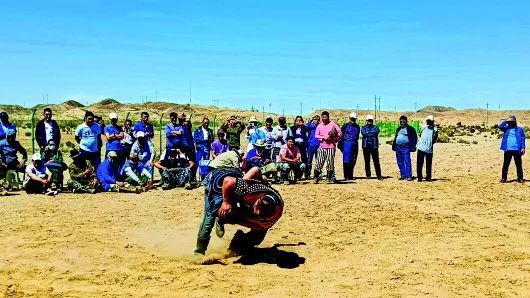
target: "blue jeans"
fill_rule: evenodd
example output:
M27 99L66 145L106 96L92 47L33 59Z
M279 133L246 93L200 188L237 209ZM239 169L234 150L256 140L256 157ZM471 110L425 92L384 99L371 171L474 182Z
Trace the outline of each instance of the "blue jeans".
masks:
M306 173L311 173L312 168L313 158L315 157L319 147L319 145L313 146L311 145L307 147L307 160L306 169Z
M408 179L408 178L412 178L411 159L411 153L409 148L408 145L396 145L395 149L397 162L400 172L401 178Z
M82 156L91 163L95 170L96 169L97 169L101 162L101 157L99 151L93 152L86 151L81 149L81 156Z

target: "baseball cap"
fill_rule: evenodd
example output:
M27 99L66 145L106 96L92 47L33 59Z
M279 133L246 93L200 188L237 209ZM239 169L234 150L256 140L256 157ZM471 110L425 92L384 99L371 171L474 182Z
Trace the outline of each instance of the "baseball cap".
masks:
M41 155L38 153L36 153L32 155L32 161L40 161L41 159Z
M351 112L349 116L349 118L355 118L356 120L357 116L356 112Z
M366 118L366 120L374 120L374 116L372 115L367 115Z
M145 133L142 131L140 131L136 133L136 138L138 138L145 137Z
M433 121L434 121L434 116L432 115L428 115L426 118L426 120Z
M264 140L262 139L258 139L254 145L254 146L259 147L265 147L266 145Z
M107 157L112 158L117 158L118 156L116 152L117 151L109 151L107 155Z
M118 117L117 113L112 112L112 113L109 114L109 119L118 119Z
M312 117L312 120L320 120L320 116L316 115Z
M505 120L508 122L513 122L517 121L516 117L515 115L511 115Z

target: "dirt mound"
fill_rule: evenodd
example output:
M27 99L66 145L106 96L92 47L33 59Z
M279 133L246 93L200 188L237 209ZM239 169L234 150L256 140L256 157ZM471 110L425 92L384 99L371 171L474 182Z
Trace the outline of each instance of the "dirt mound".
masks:
M443 112L456 111L456 109L452 107L436 106L427 106L417 111L419 113L430 113L434 112L438 113Z
M108 98L87 107L90 109L98 109L96 110L105 109L115 109L120 107L124 105L120 103L120 102L112 98Z
M68 100L61 104L62 105L66 107L73 108L82 108L86 106L74 100Z

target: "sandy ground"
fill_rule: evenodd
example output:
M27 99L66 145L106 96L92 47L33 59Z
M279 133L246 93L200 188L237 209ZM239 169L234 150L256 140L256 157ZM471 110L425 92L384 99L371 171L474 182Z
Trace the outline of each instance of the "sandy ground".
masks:
M230 296L453 296L530 296L530 184L498 184L501 162L498 140L479 139L479 145L436 144L434 171L435 183L399 181L393 155L389 145L382 145L382 165L384 174L392 177L383 181L359 179L349 184L278 186L286 202L285 214L256 251L245 257L228 257L224 255L230 239L238 227L228 226L226 239L214 239L206 258L197 260L192 255L198 226L202 216L202 189L161 191L157 190L138 195L118 194L78 195L62 194L54 198L21 194L0 198L0 290L7 296ZM363 176L363 161L359 160L356 173L359 178ZM530 161L525 157L525 173L530 176Z

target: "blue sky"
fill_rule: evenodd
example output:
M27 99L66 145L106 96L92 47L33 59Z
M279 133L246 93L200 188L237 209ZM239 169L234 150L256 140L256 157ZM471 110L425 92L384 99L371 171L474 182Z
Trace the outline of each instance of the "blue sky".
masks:
M417 1L133 1L35 1L1 0L0 5L0 66L0 103L16 103L28 106L43 102L43 94L48 94L49 102L55 103L70 99L91 103L110 96L124 102L141 102L143 97L154 102L158 89L158 100L183 103L188 101L191 80L193 103L212 104L216 98L221 106L254 107L280 112L298 113L302 101L304 114L315 108L372 108L374 94L382 96L381 109L413 110L415 105L443 105L465 108L485 107L487 101L493 108L530 108L530 3L526 1L477 1L473 0Z

